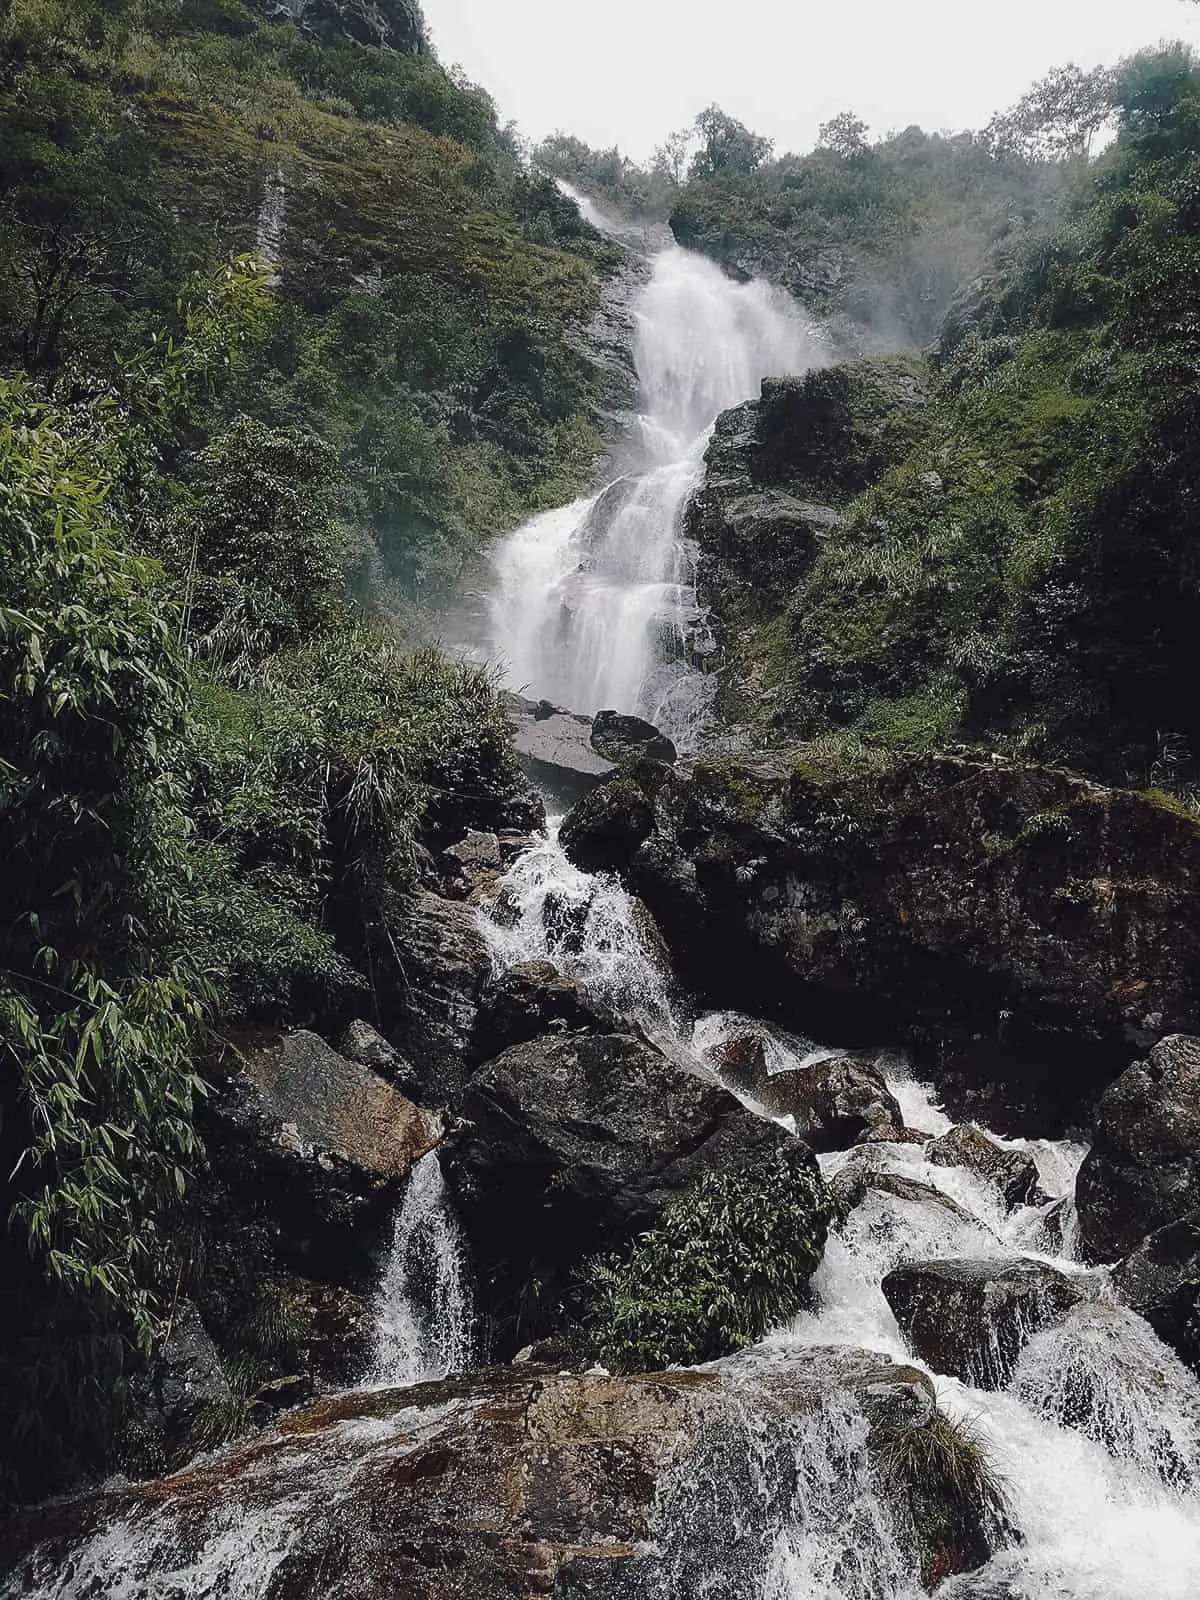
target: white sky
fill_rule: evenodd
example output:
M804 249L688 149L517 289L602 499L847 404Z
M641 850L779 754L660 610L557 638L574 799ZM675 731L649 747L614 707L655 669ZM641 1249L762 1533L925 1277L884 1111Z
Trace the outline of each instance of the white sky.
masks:
M634 159L644 160L665 135L713 102L776 141L777 152L811 148L819 124L841 110L853 109L880 135L916 122L931 131L983 126L993 111L1007 106L1049 68L1073 60L1083 67L1112 62L1134 49L1171 37L1200 44L1200 6L1178 0L865 0L422 0L435 47L445 65L459 64L497 100L502 120L514 119L533 140L561 128L600 148L617 144Z

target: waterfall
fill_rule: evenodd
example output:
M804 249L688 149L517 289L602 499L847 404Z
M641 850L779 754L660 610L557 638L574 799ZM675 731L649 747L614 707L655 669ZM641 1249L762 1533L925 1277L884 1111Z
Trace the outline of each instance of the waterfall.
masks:
M597 493L537 517L511 535L498 550L491 616L492 648L504 664L509 682L578 712L614 709L648 717L684 746L694 745L705 722L712 684L698 667L708 643L694 584L695 552L681 525L687 498L699 480L711 426L720 412L755 395L764 376L798 373L828 359L819 333L788 297L759 281L736 285L709 261L672 245L657 254L636 310L635 359L642 407L624 442L625 469Z
M255 254L259 261L269 263L273 270L270 280L273 284L278 282L278 273L275 269L280 259L286 219L287 195L286 175L281 167L267 178L257 218Z
M400 1386L437 1379L469 1367L471 1354L471 1298L462 1237L446 1188L436 1150L423 1157L414 1167L394 1228L393 1240L377 1299L374 1353L369 1383L374 1387Z

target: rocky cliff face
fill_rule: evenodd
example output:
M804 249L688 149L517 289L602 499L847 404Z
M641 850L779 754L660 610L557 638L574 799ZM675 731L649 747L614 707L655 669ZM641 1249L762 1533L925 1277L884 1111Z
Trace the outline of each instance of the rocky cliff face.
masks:
M1131 1041L1147 1042L1200 1018L1200 822L1143 795L1102 787L1065 772L960 755L885 760L857 771L822 769L818 748L752 762L708 761L677 771L649 762L625 768L576 806L561 834L571 856L590 867L617 868L651 909L688 977L715 1003L753 1004L811 1030L886 1037L896 1029L931 1052L949 1083L1006 1082L1009 1116L1019 1118L1024 1093L1076 1116L1125 1062Z
M425 54L429 49L423 16L418 0L251 0L270 19L295 23L321 40L348 39L366 46L393 49L406 54Z

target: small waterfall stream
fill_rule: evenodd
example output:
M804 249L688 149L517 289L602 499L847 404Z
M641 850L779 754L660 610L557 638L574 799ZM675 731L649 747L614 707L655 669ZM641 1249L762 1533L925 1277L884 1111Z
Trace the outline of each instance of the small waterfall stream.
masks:
M431 1151L414 1166L403 1203L395 1221L393 1241L377 1297L374 1352L369 1381L375 1387L398 1386L440 1379L470 1366L472 1306L464 1243L447 1191L436 1151Z

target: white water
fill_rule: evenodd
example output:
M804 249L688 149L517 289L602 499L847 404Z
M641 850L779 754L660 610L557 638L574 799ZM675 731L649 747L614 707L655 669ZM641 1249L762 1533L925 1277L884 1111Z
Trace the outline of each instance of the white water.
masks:
M439 1379L470 1368L472 1304L462 1235L447 1192L437 1154L435 1150L422 1158L413 1169L403 1203L396 1219L392 1245L377 1299L374 1353L369 1383L374 1387L398 1386Z
M694 552L680 526L686 499L699 478L711 426L721 411L755 395L765 376L797 373L828 359L819 334L788 297L760 282L736 285L710 262L672 245L657 255L637 306L635 359L642 407L625 440L626 470L595 494L537 517L511 535L498 550L491 616L492 645L513 687L585 714L606 708L647 716L684 746L694 743L705 721L710 685L697 665L706 648L704 620L694 590Z
M1010 1583L1018 1600L1195 1600L1200 1594L1200 1385L1141 1318L1112 1302L1103 1273L1086 1273L1070 1256L1070 1228L1062 1255L1043 1249L1042 1221L1053 1205L1007 1211L998 1190L971 1171L930 1163L921 1144L882 1144L820 1158L828 1178L853 1161L924 1184L955 1202L956 1210L871 1189L830 1241L814 1282L817 1306L762 1342L761 1356L785 1364L793 1352L831 1346L873 1350L901 1362L914 1362L879 1284L900 1261L963 1257L1010 1259L1032 1256L1087 1279L1093 1299L1029 1341L1005 1392L984 1392L933 1372L941 1407L977 1430L1004 1480L1011 1516L1024 1541L995 1555L984 1571L989 1581ZM795 1440L797 1486L763 1570L756 1600L915 1600L923 1593L894 1517L872 1487L865 1459L861 1418L823 1413ZM636 997L665 994L661 957L634 902L613 882L581 874L566 861L552 834L514 866L501 892L509 926L484 922L497 964L548 957L593 992L634 996L633 1015L646 1015ZM707 1014L689 1025L681 999L651 1006L679 1054L710 1065L721 1043L748 1030L764 1036L768 1069L812 1067L828 1050L736 1013ZM908 1126L939 1136L951 1122L927 1086L915 1081L898 1054L879 1058ZM1085 1147L1070 1142L997 1140L1032 1157L1050 1201L1071 1195ZM586 910L567 949L548 932L545 908L559 897ZM742 1594L741 1562L729 1547L730 1572L712 1571L713 1594ZM946 1600L966 1587L952 1579L937 1591ZM615 952L620 982L609 987Z

